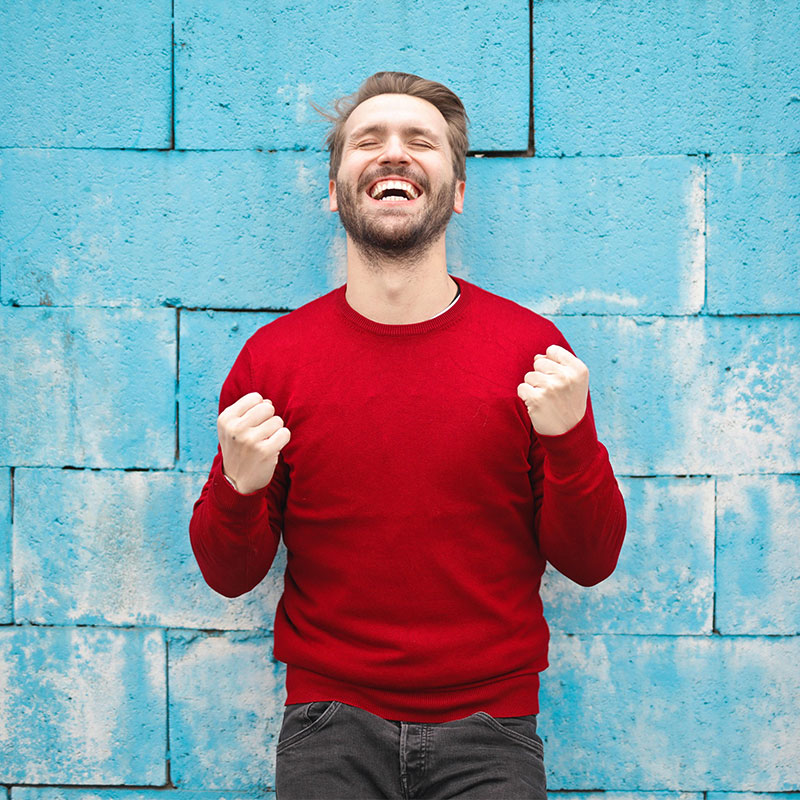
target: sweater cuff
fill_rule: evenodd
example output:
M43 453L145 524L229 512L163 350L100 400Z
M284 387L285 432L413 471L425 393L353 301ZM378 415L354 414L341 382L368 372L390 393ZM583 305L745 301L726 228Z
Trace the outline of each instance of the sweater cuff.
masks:
M261 512L265 499L265 492L261 490L248 494L241 494L231 485L224 475L221 469L215 472L211 487L211 491L215 505L229 516L242 517L255 517Z
M587 412L578 423L565 433L556 435L546 435L536 434L545 452L546 458L546 465L553 476L557 478L565 478L582 472L590 466L598 454L599 446L595 425L587 407Z

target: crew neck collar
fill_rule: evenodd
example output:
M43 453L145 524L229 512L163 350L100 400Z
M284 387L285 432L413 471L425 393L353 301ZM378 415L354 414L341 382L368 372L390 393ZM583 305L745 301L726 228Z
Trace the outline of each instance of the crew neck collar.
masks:
M415 323L405 324L387 324L374 321L364 316L351 307L347 301L345 296L347 284L342 285L337 291L337 305L339 310L348 321L362 329L379 335L400 336L426 333L446 327L461 317L469 303L471 296L469 285L465 280L451 274L449 276L456 282L459 288L457 302L452 302L444 311L429 319Z

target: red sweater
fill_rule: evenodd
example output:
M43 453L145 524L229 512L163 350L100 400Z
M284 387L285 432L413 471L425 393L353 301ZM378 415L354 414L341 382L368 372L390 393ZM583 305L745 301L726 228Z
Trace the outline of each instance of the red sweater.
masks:
M223 477L219 448L190 522L191 545L206 581L216 591L231 598L251 590L267 575L282 534L289 558L274 627L274 656L286 664L287 703L336 699L390 719L426 722L449 721L483 709L496 717L538 713L538 673L546 668L549 633L538 592L546 561L580 585L595 585L613 572L625 532L625 508L604 447L597 439L590 403L582 421L562 436L537 436L516 390L537 354L553 343L569 346L555 326L535 313L457 277L460 299L440 316L417 324L391 325L371 321L347 305L344 285L259 329L245 344L221 390L220 411L253 390L270 399L292 434L267 489L248 495L239 495Z

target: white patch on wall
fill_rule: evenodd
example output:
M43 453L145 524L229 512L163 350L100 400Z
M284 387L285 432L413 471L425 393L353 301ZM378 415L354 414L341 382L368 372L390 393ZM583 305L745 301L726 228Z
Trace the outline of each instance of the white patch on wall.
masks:
M12 735L9 723L11 716L11 701L12 693L18 696L20 689L9 681L9 674L12 669L12 664L7 647L2 647L2 642L7 636L3 636L0 640L0 676L0 744L8 741ZM13 634L6 639L11 645L14 641Z
M311 85L300 83L299 84L291 82L277 88L276 93L280 100L290 105L293 109L295 122L301 124L309 122L310 118L309 112L313 110L308 101L312 97L314 89ZM288 74L287 79L291 78Z
M748 566L757 569L761 582L770 588L758 604L746 603L734 593L731 598L733 605L729 615L732 621L735 615L736 632L783 634L797 632L800 606L800 585L797 577L800 573L800 554L797 547L797 521L800 517L800 483L789 476L737 476L719 482L718 507L726 528L725 535L727 546L738 552L734 541L757 541L761 551L756 563Z
M307 198L321 194L323 190L319 171L310 169L303 158L295 157L295 190L297 194L307 197ZM328 207L327 188L325 188L324 209L327 213Z
M54 700L60 707L60 738L71 743L85 763L96 769L112 762L115 743L116 716L125 705L125 683L121 674L127 663L124 651L125 634L106 632L89 634L83 629L67 629L65 635L69 638L67 664L51 665L41 672L41 683L52 691ZM103 653L100 659L96 645L103 641Z
M734 153L730 155L731 162L735 168L736 172L735 175L735 179L737 187L741 186L744 166L742 155Z
M751 332L730 363L716 400L709 408L706 439L713 437L726 443L722 467L725 472L740 473L766 469L770 471L797 470L797 441L800 436L800 424L797 412L797 391L800 386L800 365L797 360L797 345L765 341L762 330ZM784 334L788 339L790 332L784 328Z
M540 314L553 315L568 312L570 306L587 302L594 303L598 302L613 309L635 309L640 307L644 299L624 292L607 292L600 290L582 288L570 294L550 296L529 301L526 306Z
M269 658L269 643L263 639L233 640L224 636L211 636L180 644L170 651L171 675L182 696L178 700L189 718L206 724L192 726L192 746L198 767L204 774L222 778L219 760L220 741L218 727L207 723L215 720L218 725L235 717L252 719L252 724L237 727L236 752L248 754L249 769L237 777L240 781L256 780L263 770L263 761L269 758L264 730L269 720L278 717L285 697L285 692ZM225 697L225 708L220 708L219 697ZM213 685L216 694L207 690Z
M113 195L109 192L106 193L98 192L93 194L92 195L92 208L97 209L110 208L113 203Z
M698 164L692 164L688 189L686 195L687 218L686 223L687 228L686 237L680 249L679 257L681 304L683 309L690 313L697 312L702 308L705 297L705 225L706 218L705 203L706 180L705 168Z
M708 439L708 406L713 396L714 384L712 371L708 367L709 353L705 320L685 318L678 320L659 319L653 326L658 338L664 340L663 353L663 367L671 391L665 398L672 411L678 411L674 427L674 446L662 454L662 461L656 460L656 468L667 472L676 471L675 457L680 460L680 471L695 472L698 460L704 460L705 446Z

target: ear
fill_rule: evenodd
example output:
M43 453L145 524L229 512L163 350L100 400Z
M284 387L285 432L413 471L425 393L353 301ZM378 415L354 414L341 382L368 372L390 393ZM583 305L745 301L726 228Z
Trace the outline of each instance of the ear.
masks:
M338 207L336 191L336 184L334 180L329 180L329 210L332 212L338 212Z
M463 213L464 198L465 190L465 180L461 180L456 182L456 187L454 197L454 203L453 210L457 213Z

